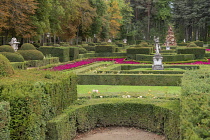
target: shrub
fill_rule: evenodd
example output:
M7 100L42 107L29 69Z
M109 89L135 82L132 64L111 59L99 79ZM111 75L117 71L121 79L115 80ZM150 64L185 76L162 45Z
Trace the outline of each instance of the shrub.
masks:
M55 44L52 46L56 47L60 47L60 44Z
M152 49L154 48L150 47L138 47L140 48L135 47L137 48L128 48L127 50L127 54L151 54L152 53Z
M8 101L11 107L10 110L11 121L10 119L10 140L46 140L45 137L47 131L46 128L46 123L54 117L60 114L65 109L74 101L77 99L76 84L76 75L71 73L66 74L61 72L57 72L38 70L19 70L17 76L9 77L5 77L4 80L0 80L0 94L1 92L0 100ZM2 125L2 121L1 119L0 124Z
M85 48L81 47L79 47L79 54L84 54L88 52Z
M61 62L65 62L69 61L69 47L57 47L47 46L43 46L38 49L45 55L45 56L50 55L54 57L59 57L59 61Z
M0 52L15 52L12 46L8 45L4 45L0 46Z
M11 62L24 62L24 60L23 56L16 52L17 53L7 52L4 52L0 53L1 54L2 54Z
M210 81L210 70L208 69L201 69L199 70L187 71L184 75L182 79L182 83L181 106L181 119L182 139L189 140L208 140L210 137L209 127L210 125L210 112L209 108L210 94L210 85L209 87Z
M8 102L2 101L4 102L0 102L0 121L1 119L0 125L1 123L0 128L0 138L3 140L9 140L10 138L9 123L10 125L10 113L9 109L10 111L10 106Z
M198 41L194 41L195 44L200 47L203 47L204 44L203 41L202 41L196 40Z
M200 59L204 58L205 54L205 48L197 47L187 47L183 48L178 48L177 50L177 54L194 54L195 55L195 59Z
M8 76L9 76L14 74L14 70L12 66L11 66L9 61L6 57L1 54L0 55L0 77L5 76L3 77Z
M162 134L166 136L168 140L180 140L179 118L178 109L174 106L179 106L179 101L171 101L169 102L161 100L155 99L156 101L152 100L148 100L144 101L135 99L101 99L99 100L92 100L88 101L88 105L84 100L76 102L74 107L73 105L62 114L51 120L47 123L48 133L48 139L53 140L61 139L62 140L72 140L75 136L77 132L83 132L87 131L96 127L119 126L126 126L131 127L131 126L149 130L150 131ZM159 102L160 104L156 104L151 102ZM164 104L164 107L160 105L161 103ZM170 106L172 108L167 108Z
M149 47L148 43L146 42L142 42L139 44L143 47Z
M188 43L177 43L177 46L187 46Z
M190 42L187 46L188 47L197 47L197 46L194 42Z
M21 47L20 50L36 50L36 47L32 44L28 43L24 43Z
M115 52L115 47L111 45L99 45L95 47L95 53L111 53Z
M25 60L43 60L44 58L44 56L42 52L37 50L19 50L18 53L20 53L23 57Z

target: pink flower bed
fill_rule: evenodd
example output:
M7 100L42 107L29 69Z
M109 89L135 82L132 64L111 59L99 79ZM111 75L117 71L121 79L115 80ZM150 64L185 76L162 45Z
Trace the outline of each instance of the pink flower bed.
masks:
M206 51L210 51L210 49L206 49Z
M52 68L52 70L61 71L63 70L75 68L80 66L89 64L94 62L105 61L112 61L116 63L117 64L140 64L139 62L131 61L125 61L125 58L93 58L89 59L83 60L77 62L63 65L60 65Z
M85 65L95 62L106 61L112 61L116 63L114 64L141 64L141 63L133 61L125 61L125 58L90 58L92 59L87 59L72 63L63 65L60 65L52 68L52 70L58 71L67 70L65 69L70 69ZM208 59L208 62L199 61L191 63L180 63L178 64L187 65L206 65L210 64L210 59Z

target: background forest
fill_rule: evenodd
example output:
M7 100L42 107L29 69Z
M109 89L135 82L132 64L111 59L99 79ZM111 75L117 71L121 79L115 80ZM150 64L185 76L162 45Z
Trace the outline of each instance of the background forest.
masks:
M72 44L76 44L82 41L107 41L107 39L119 39L121 40L125 38L129 41L144 40L153 40L153 36L159 36L163 43L164 42L168 27L171 24L174 28L177 42L181 42L185 39L187 41L201 40L206 42L209 41L210 21L210 0L1 0L0 3L1 6L0 11L0 45L7 44L14 35L21 43L33 41L43 44L48 42L49 43L69 42Z

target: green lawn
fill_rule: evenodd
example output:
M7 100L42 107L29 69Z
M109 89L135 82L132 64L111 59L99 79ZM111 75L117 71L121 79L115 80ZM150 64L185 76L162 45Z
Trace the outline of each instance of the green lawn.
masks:
M136 98L140 96L141 96L144 98L153 98L160 97L175 98L179 98L181 91L181 87L177 86L124 86L106 85L78 85L77 88L78 93L78 97L90 97L93 93L92 91L94 90L98 90L100 92L93 95L98 96L102 96L107 97L105 96L112 97L121 97L124 95L129 95Z

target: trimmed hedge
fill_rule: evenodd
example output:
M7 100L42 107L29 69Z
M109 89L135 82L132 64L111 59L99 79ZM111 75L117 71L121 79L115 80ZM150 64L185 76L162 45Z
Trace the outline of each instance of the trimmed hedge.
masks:
M70 61L78 59L79 55L79 48L77 47L69 47L69 56L70 58L69 59Z
M53 72L49 71L27 70L28 71L22 70L23 71L18 71L17 76L4 78L0 82L0 100L3 100L9 102L11 107L10 112L11 119L10 124L10 139L30 139L45 140L46 127L46 123L54 117L58 115L74 101L77 99L76 82L76 75L71 73Z
M196 57L192 54L177 54L175 55L162 55L163 58L163 62L168 62L179 61L183 61L194 60L195 58ZM136 56L136 60L139 61L153 61L153 57L155 56L149 55L137 54Z
M3 75L3 77L8 76L10 76L14 74L14 70L9 61L6 57L1 54L0 55L0 79Z
M14 53L15 52L12 46L8 45L4 45L0 46L0 52L13 52Z
M25 60L43 60L44 58L44 56L42 52L37 50L18 50L17 52L21 54Z
M43 46L39 48L39 52L40 50L45 56L50 55L54 57L59 57L59 61L61 62L65 62L69 61L69 47L57 47L47 46Z
M177 43L177 46L187 46L189 44L187 43Z
M0 102L0 138L3 140L10 140L10 133L9 129L10 119L10 113L9 109L10 111L10 106L8 102L2 101L4 102Z
M16 52L15 53L11 52L0 52L0 54L4 55L10 62L24 62L24 59L22 55Z
M178 114L175 106L179 106L179 101L174 101L152 100L147 100L145 101L133 99L102 99L98 100L94 99L96 100L92 100L92 104L88 104L82 105L85 103L79 102L80 106L72 106L62 114L53 119L49 121L47 125L48 131L48 135L47 139L54 140L72 140L76 136L76 132L83 132L87 131L96 127L119 126L131 126L149 130L150 131L162 134L166 136L168 140L180 140L179 119L179 114ZM169 106L173 106L175 108L171 109L156 103L158 102Z
M205 42L201 41L197 40L198 41L194 41L195 44L200 47L203 47L204 43Z
M12 62L10 63L13 68L16 69L23 69L23 70L27 69L26 62Z
M182 74L131 74L133 75L125 74L97 74L99 75L93 74L78 74L78 84L81 85L129 85L148 86L179 86L179 85L181 82Z
M111 53L115 52L115 46L109 45L99 45L95 47L95 53Z
M46 66L46 65L59 63L59 58L57 57L51 57L49 58L45 58L42 60L32 60L26 61L27 68L28 67L37 67Z
M210 136L210 108L209 110L210 103L209 105L210 97L210 85L209 87L210 81L210 70L208 69L199 69L201 70L187 71L184 75L182 80L182 84L181 105L181 121L182 127L181 125L182 131L181 130L182 138L182 139L191 140L209 140Z
M20 50L36 50L36 47L32 44L28 43L24 43L21 47Z
M177 50L177 54L194 54L195 55L195 59L203 59L205 55L205 48L195 47L191 47L189 48L178 48Z
M141 47L137 48L129 48L125 51L127 51L127 54L151 54L153 49L152 47Z

